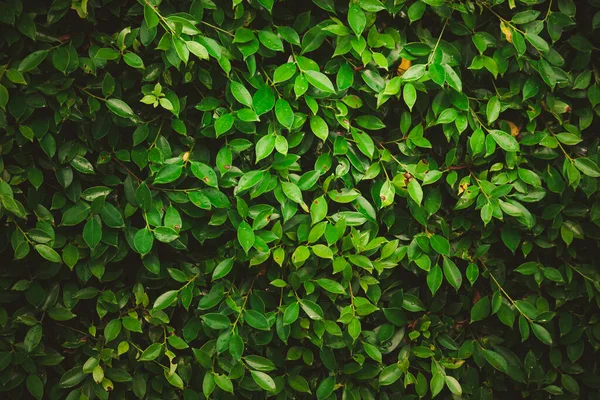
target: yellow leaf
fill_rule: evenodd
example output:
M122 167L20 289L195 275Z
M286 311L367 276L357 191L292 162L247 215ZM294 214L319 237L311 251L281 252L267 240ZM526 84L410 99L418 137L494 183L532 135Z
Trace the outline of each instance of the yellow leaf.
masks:
M512 43L512 31L508 25L503 21L501 21L500 26L500 28L505 37L507 41L507 42Z
M398 76L402 76L406 71L407 70L411 67L412 63L410 60L406 59L403 58L397 69L397 72Z

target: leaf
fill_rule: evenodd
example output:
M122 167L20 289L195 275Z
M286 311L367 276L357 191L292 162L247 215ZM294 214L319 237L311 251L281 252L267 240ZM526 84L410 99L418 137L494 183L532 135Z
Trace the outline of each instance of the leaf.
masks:
M487 104L486 112L488 124L491 124L497 120L499 116L501 108L501 104L497 96L492 96L494 97L491 97Z
M38 253L40 255L45 259L51 262L57 263L61 263L63 261L62 260L59 254L53 249L47 245L43 244L35 244L35 249Z
M574 164L577 169L586 175L591 177L596 178L600 177L600 169L596 163L590 158L585 157L581 157L574 160Z
M269 323L264 315L255 310L245 310L244 313L244 319L247 324L256 329L266 331L270 330L270 326Z
M91 218L84 227L83 232L83 237L85 241L91 249L94 249L99 243L102 237L102 228L97 218Z
M456 395L461 396L462 394L462 388L459 382L453 377L448 375L446 376L445 377L445 381L446 385L451 392Z
M328 77L324 74L317 71L308 70L303 72L305 77L310 84L316 88L324 92L330 93L334 93L336 92L332 83Z
M456 265L451 259L447 257L443 257L443 269L444 275L446 279L450 284L452 286L458 291L462 283L462 275L460 271Z
M233 389L233 385L229 377L222 375L218 374L214 374L214 380L218 387L227 392L234 393Z
M490 130L489 132L492 137L497 144L504 150L510 152L516 152L520 150L519 144L515 138L509 134L503 131L497 130Z
M141 58L136 54L131 52L127 52L123 57L123 59L127 65L137 69L144 69L144 64L142 58Z
M441 286L443 277L442 270L438 265L433 266L427 274L427 284L432 294L435 295Z
M252 377L257 384L263 389L267 391L273 392L277 389L274 380L270 376L263 372L250 370Z
M259 116L264 114L273 109L275 105L275 97L273 91L268 85L264 85L256 91L252 99L252 104L257 115Z
M471 322L480 321L486 318L490 313L490 301L488 296L484 296L472 307L471 312Z
M417 204L421 204L421 203L423 199L423 192L422 188L416 179L413 179L409 182L408 187L408 192L412 200L414 200Z
M398 366L397 364L393 364L383 369L379 375L379 385L384 386L388 386L396 382L400 378L402 374L402 370Z
M336 294L345 294L346 292L342 285L336 281L326 278L321 278L316 280L317 284L328 292Z
M543 343L549 346L552 346L553 342L552 338L549 332L544 327L540 325L535 323L531 323L531 329L536 337Z
M26 352L31 353L39 344L41 342L43 330L42 325L37 324L29 329L24 339L24 345Z
M212 281L214 281L222 278L226 276L231 270L233 268L234 260L233 258L229 258L220 262L214 270L212 276Z
M207 185L213 187L218 188L218 179L216 174L212 167L200 162L193 161L191 164L191 169L193 174Z
M208 51L205 46L197 42L193 41L188 41L187 40L186 45L189 51L197 57L202 60L207 60L209 59L209 55Z
M356 142L357 146L361 152L371 159L373 158L375 150L375 145L371 137L365 133L356 129L352 129L351 133L353 138Z
M161 310L166 308L172 304L177 298L179 291L175 290L170 290L160 295L155 301L153 307L153 309L157 310Z
M324 119L317 115L313 115L310 120L310 127L312 132L319 138L324 141L328 139L329 133L329 129Z
M364 115L366 116L360 116L355 119L355 122L360 126L365 129L372 130L379 130L385 128L386 126L380 119L374 116L370 116Z
M348 22L350 26L356 35L359 36L362 34L366 25L366 16L357 3L351 3L348 12Z
M250 108L254 107L253 106L253 100L251 95L244 85L236 81L230 81L230 89L235 99L242 104ZM257 109L257 113L260 114ZM227 114L230 115L232 114Z
M331 376L330 376L322 380L317 389L316 394L317 399L320 400L325 399L332 395L333 392L335 388L335 377Z
M122 324L120 319L113 319L107 323L104 329L104 335L106 343L108 343L116 338L119 334L121 330Z
M300 204L304 204L301 191L297 185L291 182L282 182L281 185L282 185L282 189L284 193L288 198L296 203Z
M291 129L294 121L294 114L291 107L287 101L282 99L278 99L275 106L275 111L278 122L282 124L285 128Z
M283 52L284 50L283 44L281 40L275 33L266 30L262 30L258 32L258 37L261 43L270 50Z
M163 349L163 345L160 343L153 343L145 349L142 353L142 354L138 360L141 361L150 361L154 360L162 353Z
M49 50L40 50L31 53L24 58L19 64L18 69L19 72L27 72L35 68L44 61L48 54L49 54Z
M130 118L135 116L134 112L128 104L121 100L115 98L111 98L106 101L106 105L112 112L121 117L126 118Z
M251 249L255 242L255 237L254 232L251 226L247 222L243 221L239 225L237 229L237 237L240 244L246 253Z
M488 362L492 366L496 369L502 372L507 373L508 369L508 365L505 359L499 354L491 350L486 349L482 349L482 353L484 357Z
M297 68L295 63L290 62L281 65L276 68L273 74L273 83L279 83L284 82L292 78L296 72Z
M434 235L430 237L430 244L433 249L438 253L447 256L451 255L450 254L450 245L448 241L445 237L438 235Z
M41 379L38 375L29 375L26 380L26 386L31 395L35 398L39 400L43 398L44 388L43 383Z
M323 320L324 318L323 310L319 305L312 301L304 299L300 299L300 304L302 308L309 318L313 320Z
M88 375L84 374L81 367L76 367L69 370L62 375L58 383L59 387L64 388L70 388L75 386L82 382Z
M134 237L134 243L137 250L140 254L144 255L150 252L151 248L152 249L154 237L151 231L147 228L144 228L137 231Z
M229 131L233 127L235 120L234 115L230 113L221 115L216 121L214 125L215 129L216 136L218 137Z

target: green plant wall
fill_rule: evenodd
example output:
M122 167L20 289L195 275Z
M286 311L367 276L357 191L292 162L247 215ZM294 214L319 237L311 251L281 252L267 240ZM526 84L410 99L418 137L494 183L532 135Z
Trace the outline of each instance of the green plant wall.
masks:
M600 297L598 164L600 99L600 0L5 0L0 2L0 393L3 399L356 399L600 399Z

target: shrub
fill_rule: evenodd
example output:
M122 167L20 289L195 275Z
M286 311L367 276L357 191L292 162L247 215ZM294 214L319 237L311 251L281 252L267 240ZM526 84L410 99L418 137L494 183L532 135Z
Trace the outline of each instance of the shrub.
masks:
M273 0L76 0L2 1L0 55L0 198L1 202L0 387L8 398L90 399L125 398L171 399L222 398L412 399L419 398L598 398L600 386L597 351L600 346L600 275L597 262L600 214L597 189L600 94L598 63L599 0L350 0L277 1Z

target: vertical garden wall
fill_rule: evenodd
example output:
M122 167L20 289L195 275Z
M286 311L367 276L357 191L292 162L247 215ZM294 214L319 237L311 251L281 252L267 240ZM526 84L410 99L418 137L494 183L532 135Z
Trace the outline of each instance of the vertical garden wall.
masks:
M7 399L231 399L236 398L373 399L464 398L599 399L600 298L598 165L600 98L600 1L581 0L4 0L0 4L0 397Z

